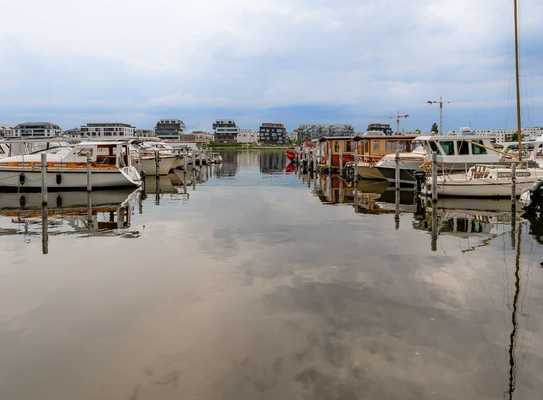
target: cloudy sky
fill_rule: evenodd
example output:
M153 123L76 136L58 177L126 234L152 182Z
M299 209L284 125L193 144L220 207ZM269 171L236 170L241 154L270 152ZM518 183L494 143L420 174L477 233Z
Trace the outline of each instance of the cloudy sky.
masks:
M290 129L307 122L345 122L363 131L368 122L385 122L398 111L412 115L403 124L404 128L428 130L438 118L438 109L424 102L442 96L454 101L445 111L445 129L462 126L483 127L510 127L514 126L513 0L91 0L0 0L2 20L0 34L0 124L13 124L27 120L51 120L68 129L89 121L126 121L141 127L152 127L158 118L182 118L190 129L211 129L212 120L220 117L235 118L243 128L257 127L261 121L284 121ZM522 75L524 125L543 125L543 2L539 0L521 0Z

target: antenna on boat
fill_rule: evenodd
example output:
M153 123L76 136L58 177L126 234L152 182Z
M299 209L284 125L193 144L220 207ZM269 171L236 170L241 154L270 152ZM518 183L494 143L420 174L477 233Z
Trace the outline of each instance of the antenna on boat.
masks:
M519 69L520 69L519 43L518 20L518 0L514 0L514 18L515 40L515 71L516 93L516 108L517 128L518 150L519 154L518 157L520 162L522 159L522 135L521 112L520 85Z
M439 134L443 134L443 105L452 103L452 101L445 101L442 96L441 98L440 96L439 100L431 100L427 101L427 103L432 105L434 104L438 104L440 109L440 113Z

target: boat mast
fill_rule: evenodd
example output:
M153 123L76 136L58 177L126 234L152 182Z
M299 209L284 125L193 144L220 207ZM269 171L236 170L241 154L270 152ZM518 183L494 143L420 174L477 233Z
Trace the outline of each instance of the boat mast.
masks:
M519 155L518 157L520 162L522 159L522 136L521 113L520 86L519 68L519 43L518 20L518 0L514 0L514 17L515 39L515 70L516 92L516 108L517 130L518 147Z

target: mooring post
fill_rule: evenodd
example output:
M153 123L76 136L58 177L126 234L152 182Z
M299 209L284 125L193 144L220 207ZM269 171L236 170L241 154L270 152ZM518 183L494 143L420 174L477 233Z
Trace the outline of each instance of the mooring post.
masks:
M432 204L432 211L431 232L431 249L433 252L437 251L438 226L437 204L438 203L434 202Z
M432 152L432 203L436 203L438 199L437 184L437 167L438 169L437 162L437 154L434 150L434 152Z
M48 254L48 209L47 202L43 203L42 204L42 251L43 255Z
M396 150L395 155L395 187L397 194L400 190L400 163L399 150Z
M91 168L91 158L90 154L87 154L86 160L87 180L87 192L91 192L92 190L92 180L91 173L92 175Z
M154 154L155 156L155 176L158 177L160 176L160 155L158 150L155 150Z
M47 205L48 201L48 195L47 174L47 154L48 153L45 152L41 153L41 194L42 206Z
M511 197L512 207L514 208L516 205L516 164L514 161L511 165L511 179L512 183L511 192Z

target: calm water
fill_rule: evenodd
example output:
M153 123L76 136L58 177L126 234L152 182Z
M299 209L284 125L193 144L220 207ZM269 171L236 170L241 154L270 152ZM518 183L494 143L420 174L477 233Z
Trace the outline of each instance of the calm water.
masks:
M320 177L314 181L290 172L281 153L225 153L223 167L205 170L184 193L181 176L164 177L159 181L147 180L147 194L123 192L94 192L89 216L86 193L49 194L48 243L44 243L39 197L26 196L24 209L19 206L20 196L0 194L0 399L338 399L539 399L543 390L543 225L538 221L519 220L514 231L507 202L442 201L436 210L417 211L410 192L402 192L399 219L395 217L394 193L377 183L365 183L354 189L337 177Z

